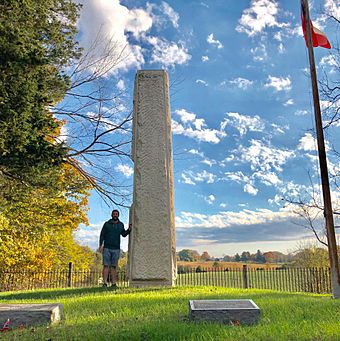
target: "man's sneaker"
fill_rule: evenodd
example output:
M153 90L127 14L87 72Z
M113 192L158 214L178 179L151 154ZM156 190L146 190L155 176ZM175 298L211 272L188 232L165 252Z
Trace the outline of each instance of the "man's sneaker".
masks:
M107 287L107 283L103 283L102 287Z
M113 289L117 289L117 285L115 283L111 285L112 290Z

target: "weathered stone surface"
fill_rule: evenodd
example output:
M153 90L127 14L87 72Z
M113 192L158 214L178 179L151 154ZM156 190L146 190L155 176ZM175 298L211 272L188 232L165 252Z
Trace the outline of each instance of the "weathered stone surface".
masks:
M134 225L129 240L129 277L131 286L146 286L173 285L176 277L176 261L173 182L171 122L169 101L168 78L166 71L154 70L138 71L135 79L133 129L132 154L134 165L134 179L133 202L130 212L130 222Z
M260 309L252 300L246 299L242 299L238 300L189 300L189 316L192 321L205 321L218 322L230 324L247 324L247 325L256 323L259 319L260 315Z
M62 304L0 304L0 326L3 326L5 322L9 319L10 323L9 328L15 328L21 326L32 326L42 324L49 324L54 323L60 321L62 314Z

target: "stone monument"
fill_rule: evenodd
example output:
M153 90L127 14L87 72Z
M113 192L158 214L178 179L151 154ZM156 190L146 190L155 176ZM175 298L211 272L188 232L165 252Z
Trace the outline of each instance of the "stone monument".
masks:
M135 287L146 286L173 286L176 276L176 257L174 211L171 123L168 78L166 71L160 70L143 70L137 72L135 79L134 96L132 154L134 165L133 202L130 211L130 223L134 224L129 240L129 277L130 285Z

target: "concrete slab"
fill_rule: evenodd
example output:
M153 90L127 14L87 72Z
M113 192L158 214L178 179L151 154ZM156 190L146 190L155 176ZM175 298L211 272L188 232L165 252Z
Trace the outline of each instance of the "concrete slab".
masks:
M260 315L260 309L251 299L241 299L237 300L189 300L189 316L191 321L207 321L234 324L246 324L248 325L256 323L259 319Z
M9 327L12 328L16 328L22 326L31 326L45 324L51 324L60 321L62 314L62 304L54 304L47 303L49 304L0 304L0 326L2 327L9 318L10 322Z

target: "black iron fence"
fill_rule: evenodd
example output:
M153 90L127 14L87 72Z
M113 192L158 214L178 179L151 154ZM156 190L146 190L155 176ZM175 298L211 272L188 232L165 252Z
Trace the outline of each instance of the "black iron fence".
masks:
M183 267L179 267L176 282L176 286L216 286L236 288L248 288L267 289L294 292L331 293L331 281L330 270L327 268L296 268L294 267L266 269L260 268L249 268L245 265L242 269L222 268L207 268L199 267L195 268ZM62 288L71 287L76 288L85 287L102 286L102 276L100 271L86 271L74 269L70 263L68 269L49 271L31 271L9 270L0 270L0 291L8 291L27 290L45 288ZM118 270L117 275L117 283L119 287L128 287L129 284L126 272L122 270Z
M176 282L178 286L189 285L197 286L207 285L237 288L246 288L267 289L292 292L330 293L331 293L331 282L330 269L326 268L311 268L279 267L270 269L258 268L250 268L245 265L241 269L221 268L203 268L199 267L195 268L181 268L178 274Z

